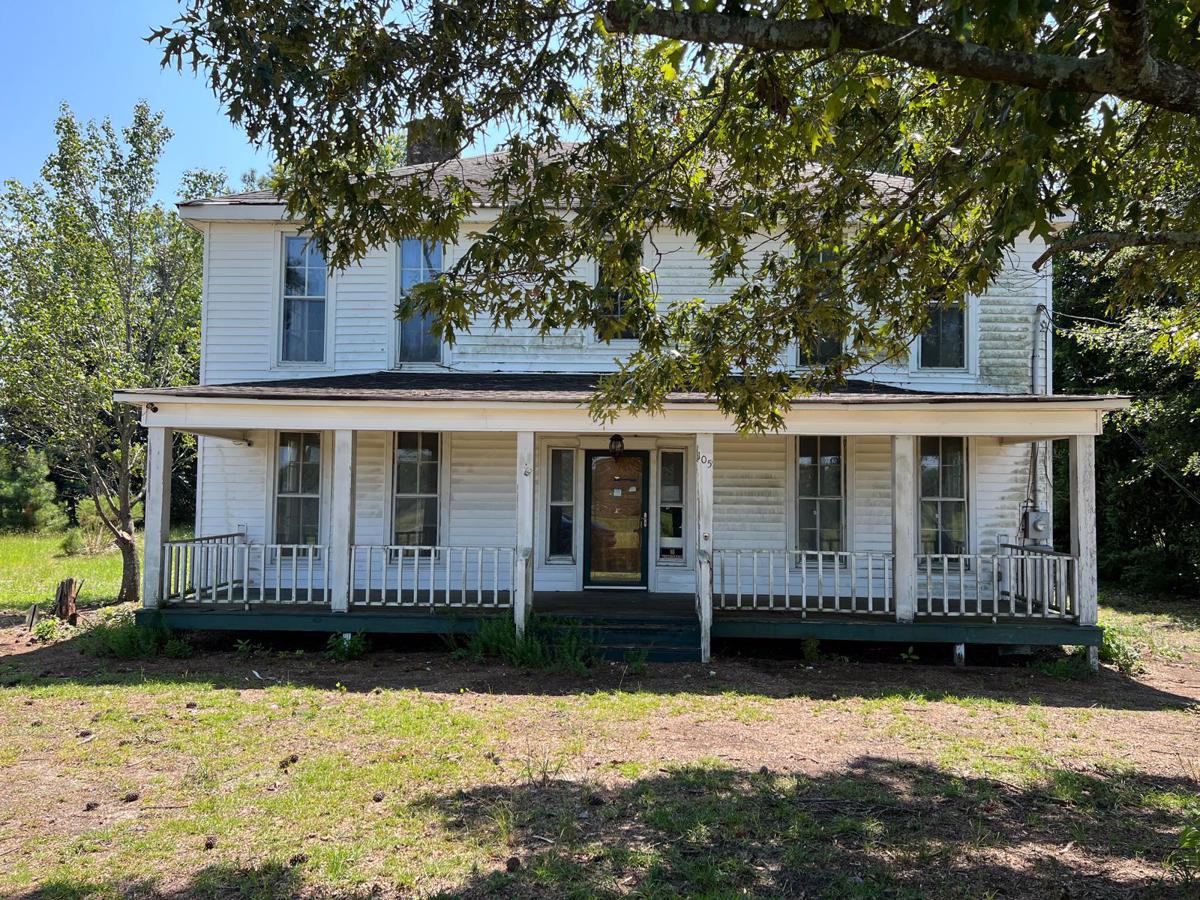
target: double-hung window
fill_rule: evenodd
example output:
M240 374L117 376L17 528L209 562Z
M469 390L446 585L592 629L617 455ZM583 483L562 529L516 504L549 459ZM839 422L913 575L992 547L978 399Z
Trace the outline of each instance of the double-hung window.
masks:
M567 561L574 558L575 459L576 450L555 448L550 450L550 472L548 498L548 538L547 557L551 560Z
M326 333L326 302L327 274L325 261L320 251L312 241L303 236L284 236L284 277L282 305L282 343L279 360L288 363L322 363L325 359Z
M967 500L965 439L961 437L921 437L920 442L920 532L922 554L967 554Z
M438 540L440 464L440 434L432 432L400 432L395 435L393 498L393 543L402 546L437 546Z
M966 311L962 306L939 304L931 307L929 323L920 336L919 363L921 369L961 369L966 367Z
M682 562L684 558L684 482L685 455L682 451L664 450L659 453L659 560L666 562Z
M811 367L825 365L843 353L843 346L841 338L830 334L822 334L811 348L800 347L798 357L798 364L802 367Z
M597 336L602 340L636 340L638 336L636 329L625 320L629 310L629 296L627 291L620 289L609 284L603 267L597 266L597 286L600 293L604 319L607 320L606 326L601 328Z
M440 363L442 351L441 339L434 331L432 314L426 313L414 315L402 320L399 325L398 358L401 363ZM401 290L406 295L418 284L433 280L442 272L442 244L407 238L400 243Z
M801 436L796 439L797 450L795 475L796 485L797 549L803 551L840 551L845 549L844 520L844 440L838 436Z
M276 464L275 542L284 545L314 545L319 543L320 525L321 465L321 436L319 432L282 432L278 434Z

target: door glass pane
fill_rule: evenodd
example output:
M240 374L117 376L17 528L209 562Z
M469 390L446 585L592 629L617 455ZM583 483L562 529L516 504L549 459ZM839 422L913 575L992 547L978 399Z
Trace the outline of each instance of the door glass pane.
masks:
M590 532L588 536L590 553L589 579L592 583L641 585L643 581L643 520L645 489L645 459L639 455L628 454L616 459L608 456L595 456L590 459Z
M662 453L661 458L662 479L660 501L665 504L681 504L683 489L683 455L678 453Z

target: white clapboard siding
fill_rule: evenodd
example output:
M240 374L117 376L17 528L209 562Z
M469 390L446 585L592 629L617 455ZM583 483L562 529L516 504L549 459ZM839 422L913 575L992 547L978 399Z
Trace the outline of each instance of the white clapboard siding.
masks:
M970 442L974 455L973 470L976 478L975 495L977 510L975 521L978 531L977 552L996 553L997 535L1007 534L1010 539L1016 536L1020 521L1021 505L1027 494L1029 444L1016 444L1002 445L996 438L976 438ZM1043 493L1043 505L1048 503L1047 495Z
M892 547L892 533L891 438L886 436L864 436L849 439L849 448L851 480L848 492L852 507L847 514L852 549L858 551L890 552Z
M392 544L391 499L389 494L391 461L390 457L391 437L389 432L365 431L356 435L354 478L355 484L355 528L352 543L362 545L372 545L383 546Z
M714 440L713 501L714 547L725 549L786 549L786 482L787 438L778 435L760 436L717 435Z
M512 433L456 433L450 436L451 456L450 461L448 527L444 544L473 547L487 546L514 547L516 528L516 435Z
M251 446L210 438L199 437L198 458L198 483L196 536L229 534L245 527L248 540L262 542L267 539L265 519L268 501L268 466L267 451L268 435L264 432L249 432Z
M375 250L355 266L332 278L328 313L333 334L331 357L326 366L276 366L279 325L277 304L280 245L279 229L268 223L212 223L205 270L205 308L202 379L207 383L375 371L393 367L397 291L396 254L392 249ZM1034 273L1032 263L1042 244L1021 240L992 288L979 300L969 339L976 342L974 370L961 372L879 369L870 376L881 382L924 389L1025 392L1030 388L1030 362L1037 305L1049 302L1048 272ZM521 323L499 332L481 317L448 351L448 367L463 371L603 372L612 370L629 345L598 343L586 329L543 336ZM707 261L690 240L663 232L647 244L646 265L655 272L662 306L700 296L715 305L728 299L737 280L712 285ZM458 243L447 249L448 262L463 254L470 239L465 227ZM594 277L594 265L585 262L575 276L586 281Z

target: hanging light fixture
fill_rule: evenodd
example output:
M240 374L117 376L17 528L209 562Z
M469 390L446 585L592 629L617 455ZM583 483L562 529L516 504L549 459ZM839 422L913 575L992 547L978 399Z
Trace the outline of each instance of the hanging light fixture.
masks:
M610 439L608 446L610 456L615 459L620 458L624 451L624 442L621 435L615 434Z

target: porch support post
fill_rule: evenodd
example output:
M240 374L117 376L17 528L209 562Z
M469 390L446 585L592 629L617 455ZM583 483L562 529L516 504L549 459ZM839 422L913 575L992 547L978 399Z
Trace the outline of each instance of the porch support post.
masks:
M1080 625L1094 625L1097 620L1097 564L1094 437L1090 435L1074 435L1069 438L1070 466L1070 499L1071 553L1077 567L1077 591L1075 600Z
M518 636L524 636L527 614L532 603L533 589L534 506L535 436L533 432L517 432L516 496L516 554L512 601L515 628Z
M163 542L169 538L171 497L172 451L172 429L152 425L148 430L144 516L143 604L144 608L157 608L162 600L163 562Z
M915 529L916 515L916 438L911 435L893 435L892 440L892 481L893 509L892 524L894 565L894 598L897 622L914 622L917 607L916 588L916 561L917 545Z
M330 559L329 574L330 582L328 586L332 612L348 613L351 588L351 551L353 540L354 508L354 465L355 431L339 429L334 431L329 547Z
M695 435L696 445L695 471L696 475L696 504L697 606L701 635L701 660L705 663L709 662L711 649L713 553L713 497L714 437L712 433L699 433Z

